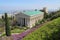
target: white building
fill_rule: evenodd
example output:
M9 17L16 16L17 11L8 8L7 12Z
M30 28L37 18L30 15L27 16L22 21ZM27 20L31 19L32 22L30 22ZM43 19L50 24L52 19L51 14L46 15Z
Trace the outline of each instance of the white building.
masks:
M17 23L21 26L26 26L31 28L31 27L35 26L35 23L39 21L37 20L42 20L44 15L44 13L40 11L36 10L38 11L25 11L17 13L15 16Z

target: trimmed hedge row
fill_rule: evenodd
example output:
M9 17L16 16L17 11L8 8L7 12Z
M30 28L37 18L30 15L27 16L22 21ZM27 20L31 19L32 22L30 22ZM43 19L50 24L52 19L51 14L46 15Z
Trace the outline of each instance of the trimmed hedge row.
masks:
M60 26L60 17L52 21L47 23L43 26L31 33L24 38L22 39L25 40L52 40L56 39L57 40L59 39L59 37L60 34L59 35L55 33L59 33L58 30L59 32ZM53 34L55 35L52 35ZM57 35L57 36L56 37L56 35ZM57 38L58 38L58 39L57 39Z

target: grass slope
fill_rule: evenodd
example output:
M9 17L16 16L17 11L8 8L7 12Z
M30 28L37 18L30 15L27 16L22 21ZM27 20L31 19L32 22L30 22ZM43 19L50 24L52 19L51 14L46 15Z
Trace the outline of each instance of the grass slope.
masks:
M47 23L43 26L39 28L25 37L25 38L22 39L25 40L46 40L44 38L48 36L48 37L52 35L51 34L54 32L57 32L58 30L59 27L60 29L60 17L52 21Z

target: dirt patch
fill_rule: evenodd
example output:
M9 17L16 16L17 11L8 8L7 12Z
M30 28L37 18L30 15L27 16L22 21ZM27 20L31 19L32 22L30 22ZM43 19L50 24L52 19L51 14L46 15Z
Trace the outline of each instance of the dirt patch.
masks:
M0 40L13 40L13 37L11 36L7 36L3 37L0 37Z

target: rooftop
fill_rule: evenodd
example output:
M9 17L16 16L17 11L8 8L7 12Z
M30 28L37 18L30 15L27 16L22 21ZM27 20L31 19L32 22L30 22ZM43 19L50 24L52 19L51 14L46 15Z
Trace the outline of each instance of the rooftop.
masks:
M21 12L29 16L33 16L38 14L42 14L43 12L36 10L38 11L25 11Z

